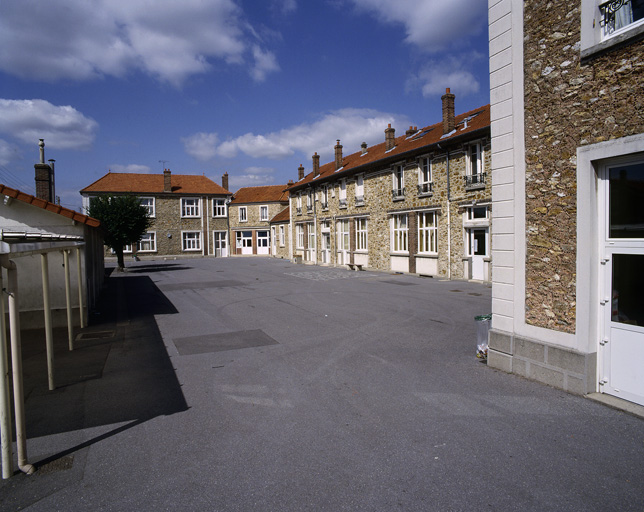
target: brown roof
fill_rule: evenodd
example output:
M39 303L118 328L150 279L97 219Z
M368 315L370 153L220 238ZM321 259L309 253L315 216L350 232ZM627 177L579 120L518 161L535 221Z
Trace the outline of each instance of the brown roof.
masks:
M294 184L290 189L297 189L312 182L325 181L339 175L345 175L366 165L387 161L394 161L409 152L419 152L436 144L449 143L453 140L461 137L490 127L490 105L486 105L477 109L455 116L456 129L447 136L443 136L442 122L419 129L411 136L403 135L395 138L395 146L391 151L386 151L385 142L367 148L367 153L363 155L361 151L343 157L341 168L336 171L334 161L325 164L320 166L320 173L317 177L311 172L302 179Z
M110 172L79 192L84 193L122 193L145 194L164 194L164 174L114 173ZM172 193L181 194L232 194L206 176L171 174Z
M290 207L286 207L286 208L276 215L270 220L270 223L277 223L286 222L290 221Z
M100 226L100 221L88 216L75 211L22 192L18 190L0 184L0 194L7 196L31 205L35 206L78 222L86 224L92 227L96 227Z
M267 186L247 187L241 188L234 194L232 202L237 204L254 203L281 202L288 202L288 195L286 192L287 185L273 185Z

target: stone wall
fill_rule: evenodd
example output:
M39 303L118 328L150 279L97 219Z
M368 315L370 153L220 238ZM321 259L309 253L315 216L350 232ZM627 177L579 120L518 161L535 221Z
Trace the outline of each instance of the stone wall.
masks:
M524 51L526 182L526 323L570 333L575 333L576 311L576 181L576 147L644 132L644 42L640 41L580 63L581 6L579 2L556 0L545 3L537 0L525 0L524 5Z

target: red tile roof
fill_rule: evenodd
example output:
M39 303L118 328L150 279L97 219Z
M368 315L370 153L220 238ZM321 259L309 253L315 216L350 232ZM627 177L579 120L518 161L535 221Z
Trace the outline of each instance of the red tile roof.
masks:
M0 194L4 195L23 202L32 205L73 220L77 222L83 223L92 227L96 227L100 226L100 221L91 217L61 206L22 192L18 190L0 184Z
M290 221L290 207L286 207L286 208L276 215L270 220L270 223L277 223L286 222Z
M302 179L294 184L290 189L296 189L313 182L326 180L330 178L348 174L364 166L382 161L393 161L410 152L419 152L436 144L448 144L452 141L465 135L472 134L481 130L490 128L490 105L486 105L477 109L455 116L456 129L450 134L443 136L442 122L419 129L411 136L403 135L395 138L395 146L391 151L386 151L385 142L367 148L367 153L363 155L361 151L343 157L341 170L336 171L335 160L320 166L320 172L317 177L311 172Z
M144 194L164 194L164 174L115 173L110 172L79 192L84 193L121 193ZM222 195L231 193L205 176L172 174L171 177L172 193L181 194L218 194Z
M274 185L270 186L245 187L240 189L234 194L232 203L235 204L258 203L277 202L288 202L288 195L285 191L288 185Z

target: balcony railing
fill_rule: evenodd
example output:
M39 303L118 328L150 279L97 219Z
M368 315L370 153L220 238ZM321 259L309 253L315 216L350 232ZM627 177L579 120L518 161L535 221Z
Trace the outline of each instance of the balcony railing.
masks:
M302 208L300 207L296 207L296 213L297 215L301 215L302 213Z
M307 208L307 213L312 213L313 211L313 206L311 205L307 205L306 210Z
M326 202L321 202L321 206L322 210L327 210L328 208L328 201Z
M479 173L477 174L467 175L463 178L465 178L465 189L476 189L485 187L485 181L486 173Z
M363 206L364 204L364 195L359 195L361 196L355 196L355 202L356 206Z
M433 182L425 182L427 183L422 183L418 185L418 195L427 195L433 193Z
M346 208L347 206L347 200L346 198L344 199L339 199L339 207L342 208Z
M392 198L394 201L404 199L405 195L405 187L401 188L392 190Z
M637 14L632 9L630 0L610 0L602 3L598 6L601 13L601 17L599 21L600 26L604 29L604 34L611 34L615 31L627 25L632 23L638 19L633 15ZM623 10L623 14L617 14L623 7L627 7Z

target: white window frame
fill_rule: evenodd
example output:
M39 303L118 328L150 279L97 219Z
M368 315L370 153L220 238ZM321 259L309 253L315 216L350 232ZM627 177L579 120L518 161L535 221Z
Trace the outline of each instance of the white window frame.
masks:
M355 246L356 252L368 252L368 219L365 217L360 217L355 219Z
M364 192L365 188L364 185L364 174L359 174L356 176L355 189L355 198L356 206L364 205Z
M397 254L408 254L408 243L409 239L408 232L409 227L408 214L396 214L391 216L391 252Z
M336 224L337 238L337 251L350 251L350 230L349 219L339 219Z
M602 14L599 6L604 3L604 0L582 0L581 25L581 58L586 59L591 57L595 54L601 53L609 49L614 46L627 42L632 39L634 40L644 33L644 19L637 20L609 34L607 34L602 26Z
M279 241L280 247L284 247L285 245L285 229L284 225L280 225L279 228Z
M437 216L435 211L426 211L424 212L418 212L417 224L418 226L418 254L438 254L438 231Z
M262 221L268 221L269 219L269 210L268 205L260 205L259 208L259 220ZM265 215L262 213L265 212Z
M201 199L197 197L188 197L184 198L181 198L181 218L199 218L201 210Z
M394 165L392 171L392 197L395 199L399 199L404 198L405 194L404 177L404 165L401 163Z
M428 156L424 156L419 159L418 166L419 164L418 181L418 195L427 195L433 193L432 187L433 163L432 159Z
M338 192L339 204L340 208L346 208L347 206L347 198L346 183L346 179L341 179L339 182L339 194Z
M154 197L144 196L146 197L141 197L139 198L141 205L145 207L148 211L148 216L151 218L155 218L155 199Z
M484 167L483 150L481 142L475 142L468 145L467 150L467 164L466 171L467 175L471 176L484 173ZM478 172L473 172L476 170Z
M213 198L212 207L213 217L218 218L227 217L227 206L225 198Z
M192 252L201 251L202 249L201 231L195 230L181 232L182 242L182 252Z
M296 249L304 249L304 225L301 223L299 223L295 225L296 233Z
M297 215L301 215L302 211L302 194L303 193L299 192L296 197L296 213Z
M146 232L138 243L137 246L137 252L148 253L157 252L156 236L156 232L152 231L150 232ZM142 244L149 243L151 247L148 249L144 249Z
M313 209L313 189L309 188L306 193L306 202L307 212L310 213Z
M314 222L310 222L308 223L307 224L307 233L308 237L307 246L308 249L315 250L316 246L316 239L315 226Z
M476 221L485 220L489 219L489 211L487 206L471 206L467 208L467 221ZM479 214L482 210L484 212L484 216L477 216L475 215L478 210Z
M248 220L247 211L247 207L245 206L241 206L237 209L239 209L239 222L247 222Z
M322 186L321 193L322 200L321 205L322 209L324 210L328 209L328 202L329 198L328 189L328 184L327 186L326 184Z

